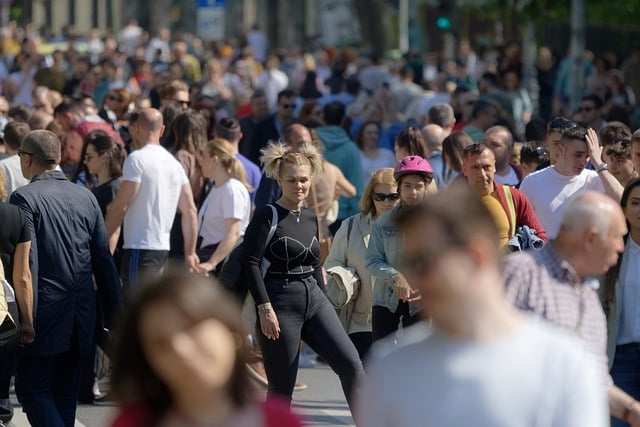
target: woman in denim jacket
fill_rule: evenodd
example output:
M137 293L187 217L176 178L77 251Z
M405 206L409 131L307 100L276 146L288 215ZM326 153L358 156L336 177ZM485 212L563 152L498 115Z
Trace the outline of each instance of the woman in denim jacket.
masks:
M397 182L401 199L400 204L380 217L373 226L365 259L366 267L374 279L373 294L372 323L372 332L374 342L387 336L397 331L400 319L404 328L420 320L417 314L419 307L413 302L421 297L410 286L403 275L398 271L399 261L399 248L402 237L399 233L394 223L394 219L403 207L416 204L428 194L428 188L433 180L433 171L428 161L419 156L407 156L398 164L395 170L395 178Z

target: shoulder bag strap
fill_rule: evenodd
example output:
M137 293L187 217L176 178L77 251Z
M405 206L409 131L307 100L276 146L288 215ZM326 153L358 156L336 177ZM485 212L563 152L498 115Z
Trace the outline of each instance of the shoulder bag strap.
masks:
M515 235L516 227L516 216L515 207L512 194L508 185L503 185L503 187L509 211L510 229L510 237L513 237Z
M270 242L274 235L277 227L278 218L277 215L277 211L275 207L271 204L267 204L271 209L272 213L272 217L270 227L269 234L268 232L267 244Z
M314 209L316 216L318 231L318 241L322 241L322 231L319 213L318 210L318 202L313 181L311 184L310 192L311 190L314 205Z

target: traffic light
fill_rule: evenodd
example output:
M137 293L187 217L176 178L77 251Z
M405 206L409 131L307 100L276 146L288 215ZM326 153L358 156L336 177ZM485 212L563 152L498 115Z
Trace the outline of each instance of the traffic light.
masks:
M451 1L444 0L439 2L437 9L436 26L439 30L444 32L451 31L452 27L452 14Z

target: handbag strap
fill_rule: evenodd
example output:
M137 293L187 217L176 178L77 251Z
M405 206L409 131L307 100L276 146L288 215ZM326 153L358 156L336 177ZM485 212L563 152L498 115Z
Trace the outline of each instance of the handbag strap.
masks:
M268 244L274 236L277 226L278 219L277 215L277 211L275 207L271 204L267 204L271 209L272 213L272 217L269 231L266 243Z
M322 231L319 212L318 211L318 202L313 182L312 181L310 190L311 190L314 205L314 209L316 216L318 231L318 240L322 242Z

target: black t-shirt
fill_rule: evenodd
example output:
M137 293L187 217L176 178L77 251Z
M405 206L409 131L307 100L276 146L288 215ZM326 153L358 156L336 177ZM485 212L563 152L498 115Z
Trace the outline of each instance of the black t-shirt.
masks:
M6 203L0 203L0 257L2 261L6 280L13 285L13 257L16 246L20 243L27 242L31 240L27 222L23 215L22 211L16 206Z
M299 214L290 211L277 204L273 204L276 208L278 220L278 224L273 237L265 246L269 231L273 212L269 206L265 206L257 210L245 233L243 253L244 265L248 272L249 287L257 306L269 300L260 270L260 266L263 256L271 263L265 279L282 274L298 275L302 277L313 275L320 286L324 286L322 271L319 259L320 255L320 248L317 236L317 221L313 210L303 208Z
M94 188L92 191L97 200L104 218L106 216L107 206L112 202L116 195L121 185L121 179L116 178L109 181Z

